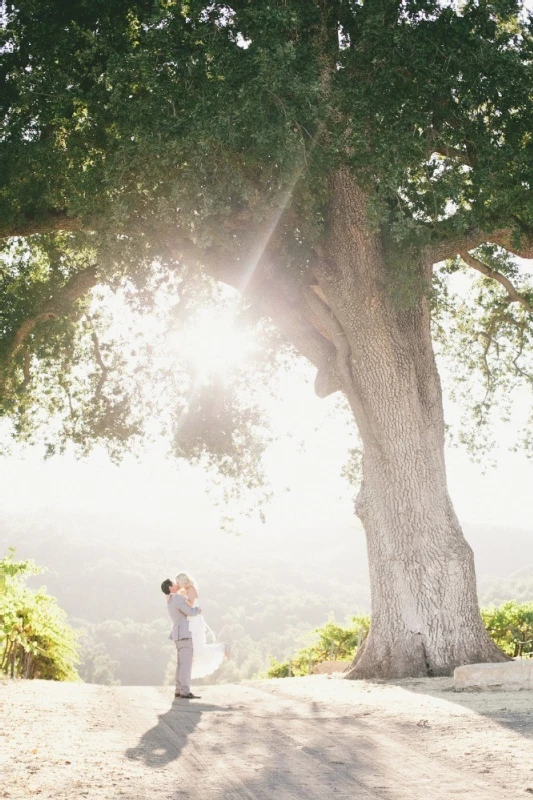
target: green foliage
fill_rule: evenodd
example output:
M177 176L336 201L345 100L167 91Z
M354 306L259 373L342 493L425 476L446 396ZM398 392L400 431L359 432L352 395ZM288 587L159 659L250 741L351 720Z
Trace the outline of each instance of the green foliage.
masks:
M484 624L492 639L504 652L513 657L533 653L533 601L519 605L514 601L510 601L499 607L489 607L481 611Z
M34 591L24 587L24 579L41 571L32 561L14 561L15 550L11 548L7 556L0 560L0 573L6 577L0 597L0 672L11 677L36 678L55 680L79 680L75 665L78 659L77 637L66 621L66 614L58 607L55 598L49 596L44 588Z
M331 620L324 626L315 630L315 635L319 638L312 646L299 650L295 655L281 662L272 657L269 669L262 677L277 678L308 675L312 666L331 659L342 661L352 661L357 651L357 647L367 634L370 627L370 616L353 617L350 627L341 627ZM533 653L533 602L518 604L514 601L510 601L497 608L493 607L482 609L481 614L485 627L493 641L505 652L512 657Z
M348 458L341 471L341 475L347 480L351 487L359 487L362 479L362 445L358 442L358 446L348 449Z
M306 224L298 234L307 241L322 211L324 178L333 163L346 162L372 188L395 238L430 235L428 223L448 214L451 200L459 209L451 225L460 228L466 216L483 221L513 214L532 221L525 183L531 180L531 38L528 22L520 20L518 2L465 3L460 14L434 0L337 5L291 0L224 3L150 3L100 0L91 4L47 0L37 11L30 0L21 0L7 8L5 69L9 79L5 99L8 129L4 159L9 189L3 193L3 219L36 219L50 208L63 209L71 215L104 216L107 229L122 228L134 218L141 225L174 221L178 208L181 229L194 224L195 240L208 244L221 237L232 238L234 213L252 208L255 220L265 219L297 171L300 176L294 204ZM461 149L471 168L444 156L427 160L432 147ZM297 243L295 228L284 230L289 252Z
M314 631L315 643L300 650L293 656L282 662L272 657L270 666L265 676L271 678L308 675L315 665L329 660L350 661L367 634L370 627L370 616L358 616L353 618L349 627L339 626L332 618L323 626Z

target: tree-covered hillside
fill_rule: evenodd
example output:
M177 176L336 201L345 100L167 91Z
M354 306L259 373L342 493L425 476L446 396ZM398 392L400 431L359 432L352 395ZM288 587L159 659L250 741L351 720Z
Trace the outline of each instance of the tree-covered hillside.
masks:
M333 542L318 536L313 549L302 553L295 571L296 556L288 545L283 551L275 540L236 537L222 532L192 543L184 563L182 545L176 534L155 525L149 546L129 541L127 524L120 517L80 514L62 515L44 514L6 519L0 523L0 547L15 544L21 557L31 552L49 570L33 582L42 583L59 598L75 626L83 630L80 673L86 679L145 684L162 683L168 661L176 656L167 638L170 625L160 585L162 579L185 567L198 580L205 617L217 636L231 645L232 657L222 668L222 676L232 680L247 677L264 668L271 654L281 658L292 652L306 633L326 620L331 612L342 622L351 612L368 608L368 582L362 535L356 538L350 530ZM108 532L113 531L114 541L110 542ZM359 576L354 587L353 576Z

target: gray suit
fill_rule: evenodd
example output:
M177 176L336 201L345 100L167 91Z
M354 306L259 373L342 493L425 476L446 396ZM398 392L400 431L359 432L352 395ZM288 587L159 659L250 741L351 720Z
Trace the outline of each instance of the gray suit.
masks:
M176 692L185 695L190 694L190 688L193 652L193 646L191 634L189 627L188 616L195 616L200 613L198 608L190 607L181 595L177 594L170 599L167 606L173 625L169 638L175 642L177 654L176 683Z

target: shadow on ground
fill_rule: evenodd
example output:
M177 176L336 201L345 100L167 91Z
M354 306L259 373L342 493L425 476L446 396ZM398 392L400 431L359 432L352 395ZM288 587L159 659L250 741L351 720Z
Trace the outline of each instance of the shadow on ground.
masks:
M335 800L369 800L376 796L367 789L374 781L374 744L359 727L362 723L349 718L324 717L319 704L313 704L309 714L289 714L273 701L268 709L258 708L252 700L248 707L237 703L231 706L192 702L176 701L169 710L159 716L157 724L143 734L135 747L128 749L125 754L128 759L136 760L160 774L160 787L168 787L172 800L196 800L200 797L219 800L274 800L294 800L298 798L320 800L334 792ZM357 750L353 746L355 737L358 741Z
M125 754L127 758L134 760L141 760L149 767L161 767L178 758L189 737L198 724L203 714L214 711L221 711L225 710L219 706L176 699L166 713L159 715L157 724L143 734L136 747L128 749Z

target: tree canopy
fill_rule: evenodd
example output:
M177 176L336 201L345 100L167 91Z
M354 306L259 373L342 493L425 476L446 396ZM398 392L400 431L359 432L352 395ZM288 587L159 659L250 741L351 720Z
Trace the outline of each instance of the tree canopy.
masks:
M325 394L336 387L335 377L326 373L333 354L322 325L312 323L302 294L320 249L328 198L327 178L334 166L348 166L368 193L373 225L384 232L390 265L390 290L407 301L420 282L416 251L435 261L462 253L463 261L497 282L480 329L514 340L513 355L527 352L532 295L513 260L502 258L498 245L531 256L532 103L531 24L517 2L466 3L459 12L438 2L284 3L72 2L49 2L19 2L6 7L3 61L5 132L0 158L4 181L0 202L3 234L34 236L9 245L3 269L2 344L4 410L15 415L26 432L37 420L26 415L33 402L78 418L62 430L66 439L121 441L140 433L147 408L135 411L124 352L109 342L99 349L96 314L87 315L86 292L95 285L120 286L126 279L138 289L129 293L143 310L150 309L154 287L172 281L180 300L197 275L196 265L243 291L259 315L273 315L290 342L324 372L317 389ZM80 358L92 364L67 398L66 388ZM42 367L49 377L44 391L32 377ZM134 373L151 356L138 347ZM518 320L509 303L521 303ZM220 440L206 443L213 450L224 446ZM241 430L254 424L239 417ZM490 239L492 247L474 250Z

